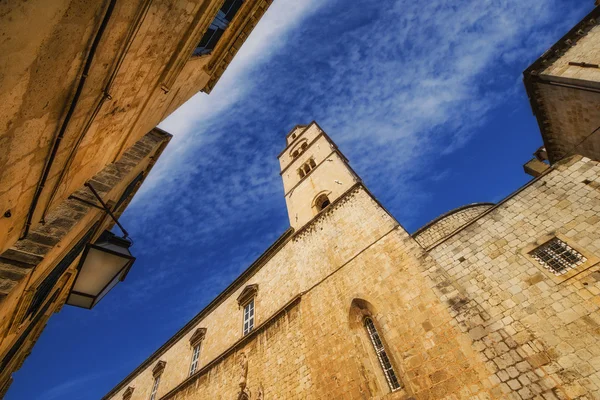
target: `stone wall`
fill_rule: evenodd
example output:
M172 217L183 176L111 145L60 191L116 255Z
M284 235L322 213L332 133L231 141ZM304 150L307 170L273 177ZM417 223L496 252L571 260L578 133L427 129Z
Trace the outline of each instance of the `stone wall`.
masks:
M542 394L545 399L564 398L600 398L600 347L596 346L600 333L600 268L597 262L600 254L600 165L588 159L576 157L558 164L547 173L524 188L466 227L430 249L430 254L442 267L428 271L432 280L437 281L440 298L454 305L454 317L459 327L473 339L473 348L479 352L489 371L491 382L501 389L501 394L515 398L529 399ZM543 267L527 253L536 246L557 235L588 258L588 262L565 275L556 276Z
M427 248L444 238L474 219L493 206L493 204L485 203L477 203L458 208L448 212L437 218L416 231L412 236L422 247Z
M467 393L473 395L485 390L485 368L471 353L468 337L457 330L445 304L436 297L432 288L435 283L421 276L430 262L423 251L383 208L359 184L322 213L306 227L292 236L257 270L226 293L220 303L194 324L186 327L179 340L160 349L104 398L119 399L128 386L135 387L132 400L146 399L153 382L152 367L160 360L166 362L158 393L159 397L185 399L198 397L225 398L234 394L236 388L234 352L244 351L249 354L248 382L252 391L262 384L266 398L379 398L387 394L389 390L363 326L352 314L353 300L358 299L371 305L372 316L384 336L399 377L404 383L404 389L394 394L393 398L403 398L414 394ZM287 331L270 336L268 327L242 346L242 312L235 299L248 284L258 284L255 300L257 330L262 331L260 326L300 295L299 322ZM187 379L192 353L190 338L197 328L207 328L200 356L200 372Z
M526 88L543 137L550 161L554 162L574 154L580 154L595 160L600 160L600 86L600 6L596 8L524 72Z
M0 254L0 363L5 367L0 369L0 387L9 380L12 372L18 369L30 351L50 315L62 307L73 283L77 258L56 279L56 284L51 287L44 286L44 281L75 244L91 230L91 241L98 237L104 229L110 229L114 223L104 212L73 198L65 200L48 215L46 223L33 229L27 239L18 241L12 247ZM116 204L122 197L129 184L142 172L147 175L170 139L170 135L157 129L148 133L132 147L116 162L110 164L89 180L98 193L113 210L117 217L122 213L141 182L123 200L117 209ZM99 203L88 188L82 187L73 194L79 198L95 204ZM34 308L42 311L29 313L35 298L41 302ZM46 293L43 297L39 297L39 293Z
M6 250L21 236L45 165L60 131L63 135L31 221L33 228L55 207L108 164L116 161L132 146L170 113L199 91L210 91L244 41L270 4L269 0L246 1L211 54L190 58L192 52L222 4L222 0L199 1L191 0L161 1L137 0L116 0L103 32L101 26L112 1L52 0L19 3L5 2L0 6L0 36L11 39L0 42L0 51L10 62L0 64L0 153L5 155L0 160L0 251ZM92 61L84 81L82 75L89 56ZM91 49L96 37L100 38L92 60ZM75 95L81 82L78 101ZM9 210L11 217L3 216Z

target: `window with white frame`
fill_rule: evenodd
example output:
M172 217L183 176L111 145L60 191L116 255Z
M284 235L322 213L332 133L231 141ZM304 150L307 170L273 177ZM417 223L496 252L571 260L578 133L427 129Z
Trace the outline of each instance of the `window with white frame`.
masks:
M243 329L243 334L245 335L251 332L254 327L254 299L252 299L244 306Z
M160 375L159 375L155 377L151 393L150 400L155 400L157 396L157 393L160 381Z
M201 343L197 343L193 348L192 358L189 375L193 375L196 371L199 363L199 359Z
M386 351L380 336L371 318L366 317L364 321L364 324L384 374L391 391L396 391L401 387Z
M554 238L538 247L529 253L538 263L556 275L562 275L584 263L587 261L586 257L558 238Z

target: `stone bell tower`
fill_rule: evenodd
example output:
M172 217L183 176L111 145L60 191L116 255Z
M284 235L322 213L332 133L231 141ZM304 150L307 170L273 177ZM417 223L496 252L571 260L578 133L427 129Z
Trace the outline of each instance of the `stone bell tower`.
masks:
M350 167L347 160L334 143L319 126L315 121L308 125L298 125L289 132L286 138L286 148L278 156L280 163L286 202L290 224L294 229L298 230L353 186L360 179Z

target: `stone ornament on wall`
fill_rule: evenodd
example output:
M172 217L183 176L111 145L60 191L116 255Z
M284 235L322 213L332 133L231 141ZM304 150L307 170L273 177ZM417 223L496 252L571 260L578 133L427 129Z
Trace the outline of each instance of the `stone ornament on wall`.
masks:
M246 286L240 294L237 299L238 304L240 307L244 305L251 299L256 296L256 294L258 290L258 284L251 284Z

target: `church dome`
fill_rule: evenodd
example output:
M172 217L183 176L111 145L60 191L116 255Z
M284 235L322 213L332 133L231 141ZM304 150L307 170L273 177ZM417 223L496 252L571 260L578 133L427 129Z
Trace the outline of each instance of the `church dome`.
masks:
M425 248L429 247L435 243L447 237L461 227L472 221L489 209L495 205L492 203L473 203L456 208L443 214L417 230L412 236L419 244Z

